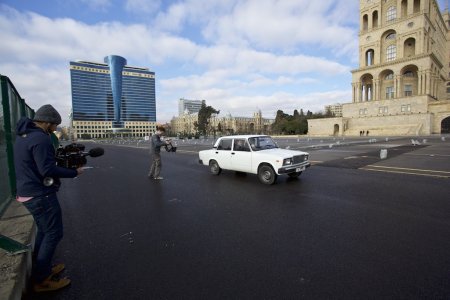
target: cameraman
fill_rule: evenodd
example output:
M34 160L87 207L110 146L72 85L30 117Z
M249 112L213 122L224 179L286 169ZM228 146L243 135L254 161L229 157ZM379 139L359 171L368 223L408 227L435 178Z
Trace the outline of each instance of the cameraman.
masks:
M22 118L17 124L16 131L17 135L14 146L14 161L16 174L17 200L25 206L33 216L37 227L33 257L34 255L33 277L34 281L33 288L35 292L41 292L57 290L70 284L70 280L66 278L58 278L54 276L64 270L64 264L59 264L52 267L52 260L56 247L63 236L62 214L56 193L60 184L59 178L72 178L82 173L83 168L73 169L63 168L56 165L55 150L50 136L61 122L61 115L50 105L43 105L36 112L34 119Z
M157 127L157 129L155 133L151 138L151 149L150 147L151 160L152 160L149 173L148 172L148 177L152 179L161 180L164 178L160 176L161 166L162 166L161 161L161 146L169 145L171 140L161 141L161 135L165 132L165 128L163 127Z

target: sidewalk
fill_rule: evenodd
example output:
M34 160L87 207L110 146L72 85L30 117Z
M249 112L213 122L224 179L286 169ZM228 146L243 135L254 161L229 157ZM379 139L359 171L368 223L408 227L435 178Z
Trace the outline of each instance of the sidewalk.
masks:
M0 299L11 300L21 299L22 295L26 288L31 271L31 251L25 253L14 255L10 255L2 249L0 249ZM32 217L23 205L13 200L0 219L0 232L1 234L26 245L30 244L34 241L35 233L35 225Z

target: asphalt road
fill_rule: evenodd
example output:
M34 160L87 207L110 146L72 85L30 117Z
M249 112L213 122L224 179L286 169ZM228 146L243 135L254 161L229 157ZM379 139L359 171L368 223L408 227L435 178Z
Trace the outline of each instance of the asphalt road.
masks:
M63 210L65 236L56 253L55 262L65 262L72 285L61 291L44 295L28 294L27 299L450 299L450 142L408 149L393 150L408 145L407 139L383 143L309 148L314 165L297 179L279 178L277 184L270 186L261 185L256 176L225 171L219 176L211 175L207 167L198 164L196 151L207 145L180 145L178 153L163 153L163 181L152 181L147 178L149 159L147 149L104 144L105 156L87 160L92 167L77 179L65 180L59 195ZM388 148L388 160L374 159L380 148ZM294 149L298 141L286 141ZM87 144L87 148L99 145Z

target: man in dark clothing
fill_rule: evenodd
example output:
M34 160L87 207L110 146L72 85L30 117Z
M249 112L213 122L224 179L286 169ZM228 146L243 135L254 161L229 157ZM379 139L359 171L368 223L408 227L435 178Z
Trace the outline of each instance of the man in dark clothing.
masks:
M160 152L161 146L167 145L171 142L169 140L165 141L161 141L161 136L165 131L164 127L161 127L157 128L156 133L152 136L151 141L151 146L150 150L151 158L151 163L150 170L148 174L148 177L152 179L161 180L164 178L160 176L161 166L162 166L161 161L161 157Z
M36 111L34 119L23 118L18 122L16 130L17 135L14 146L14 161L16 174L17 198L32 214L37 226L37 233L34 246L33 287L36 292L51 291L62 288L70 284L70 280L66 278L58 278L54 276L64 270L64 264L59 264L53 267L51 263L56 247L63 235L62 215L56 192L57 192L60 184L59 178L73 178L82 173L83 168L73 169L64 168L56 165L55 150L50 135L61 122L61 115L50 105L44 105Z

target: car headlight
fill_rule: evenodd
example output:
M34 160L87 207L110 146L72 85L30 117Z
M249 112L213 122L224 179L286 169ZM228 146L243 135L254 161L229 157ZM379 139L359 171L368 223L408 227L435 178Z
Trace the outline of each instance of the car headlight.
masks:
M291 158L287 158L283 160L283 166L290 165L292 165L293 161L293 159Z
M309 155L305 155L304 157L304 161L308 161L309 157Z

